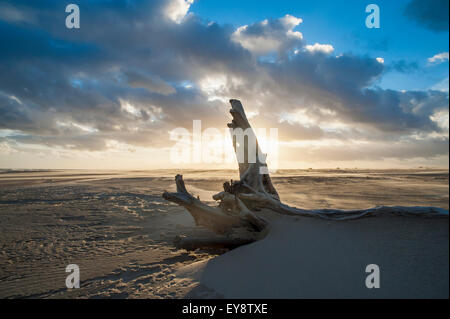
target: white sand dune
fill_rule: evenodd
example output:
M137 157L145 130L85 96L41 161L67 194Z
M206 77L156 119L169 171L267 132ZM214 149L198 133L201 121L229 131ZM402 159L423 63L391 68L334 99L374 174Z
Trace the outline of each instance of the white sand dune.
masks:
M253 244L241 247L211 260L199 262L182 268L177 275L182 278L188 278L226 298L449 298L448 218L440 218L381 216L351 221L327 221L306 217L296 218L279 216L272 220L270 233L266 238ZM368 289L364 283L368 274L365 270L368 264L377 264L380 269L380 288ZM196 297L195 293L187 296Z

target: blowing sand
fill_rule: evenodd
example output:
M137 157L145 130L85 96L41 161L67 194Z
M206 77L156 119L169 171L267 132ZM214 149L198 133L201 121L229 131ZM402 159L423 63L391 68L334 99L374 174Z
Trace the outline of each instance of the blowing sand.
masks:
M268 298L359 297L363 298L394 297L448 297L448 218L376 217L353 221L334 222L308 218L297 218L266 215L272 221L270 234L263 240L228 252L206 251L187 252L173 247L172 238L182 235L197 238L214 237L209 231L196 227L190 215L181 208L162 199L162 191L174 189L173 175L180 172L168 171L103 172L95 171L6 171L0 172L0 298L185 298L231 297L236 298ZM392 170L384 171L338 170L304 171L279 171L272 178L284 202L307 209L323 208L356 209L380 205L433 206L449 209L448 171L426 170ZM205 201L229 178L237 178L235 171L186 171L184 175L188 189ZM68 290L65 286L65 267L69 264L79 264L81 275L81 289ZM366 264L378 264L381 271L381 289L369 289L364 286Z

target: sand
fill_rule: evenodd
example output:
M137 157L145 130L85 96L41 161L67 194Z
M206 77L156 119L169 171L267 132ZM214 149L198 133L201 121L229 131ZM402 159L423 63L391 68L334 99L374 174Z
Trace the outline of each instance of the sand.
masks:
M191 216L181 208L162 199L162 191L174 189L173 176L179 171L135 171L131 172L64 170L34 171L5 171L0 171L0 297L5 298L237 298L272 298L421 297L448 297L448 218L423 218L377 217L354 221L334 222L305 218L266 216L272 220L270 234L264 240L224 253L220 251L189 251L175 249L172 243L174 237L182 235L194 238L208 238L216 235L195 226ZM366 208L379 205L434 206L449 209L448 171L419 169L375 171L355 170L280 171L272 178L284 202L303 208L334 208L345 209ZM211 194L220 190L224 180L237 177L236 171L184 171L187 188L202 199L212 201ZM370 263L379 264L381 272L381 288L368 290L364 284L366 274L363 267ZM65 267L72 263L80 265L81 288L69 290L65 287Z
M449 288L448 229L448 218L434 219L386 217L340 222L306 218L279 217L271 225L271 231L267 237L255 243L241 247L207 262L200 262L183 268L178 271L177 276L189 278L213 290L225 298L417 298L448 298ZM366 267L372 264L378 265L380 272L380 289L367 289L365 282L367 276Z

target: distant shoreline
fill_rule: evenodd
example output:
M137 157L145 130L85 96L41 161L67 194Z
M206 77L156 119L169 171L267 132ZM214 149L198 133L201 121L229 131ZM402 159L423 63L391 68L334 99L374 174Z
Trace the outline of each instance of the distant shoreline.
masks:
M22 173L44 172L67 171L106 171L129 172L163 171L190 171L188 172L197 171L235 171L235 169L227 168L208 169L182 168L165 168L143 169L114 169L80 168L47 168L43 169L29 168L0 168L0 174L5 173L24 172ZM347 168L286 168L276 170L278 171L427 171L432 170L430 171L440 170L449 171L450 167L428 167L406 168Z

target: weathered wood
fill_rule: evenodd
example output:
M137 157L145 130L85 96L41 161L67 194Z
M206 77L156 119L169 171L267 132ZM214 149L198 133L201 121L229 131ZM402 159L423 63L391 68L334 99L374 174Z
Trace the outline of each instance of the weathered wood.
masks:
M247 118L243 106L239 100L232 99L230 100L231 108L230 113L233 117L232 122L228 124L233 138L233 145L237 158L239 153L241 154L245 154L243 161L238 159L240 178L240 183L279 201L279 196L272 182L268 173L263 173L264 170L268 172L267 163L260 161L259 155L262 154L256 135ZM256 145L256 150L249 149L249 144L247 140L244 140L244 145L237 145L237 140L236 135L241 132L245 132L246 131L255 137ZM256 159L255 163L250 163L248 159L249 155L252 151L256 151L255 155Z
M248 158L248 140L241 145L237 145L236 141L236 137L233 130L240 130L238 134L247 130L246 133L254 134L253 130L246 116L241 102L237 100L230 100L231 108L230 112L233 118L232 122L228 124L232 134L235 153L242 151L246 155L243 161L239 161L240 181L228 183L224 183L224 191L212 197L220 204L216 207L208 206L190 194L186 189L183 179L181 175L176 175L175 180L177 189L176 193L164 192L163 197L167 200L182 206L192 215L197 225L205 227L217 233L233 237L240 236L238 237L252 240L258 237L260 232L265 229L267 225L266 221L251 211L247 206L245 202L245 198L240 198L239 194L245 191L254 190L269 197L271 200L279 201L279 196L272 184L269 174L260 174L260 167L266 167L266 164L261 162L258 157L261 152L256 139L256 163L249 163Z
M167 200L182 206L192 215L197 225L205 227L221 235L226 235L227 240L222 240L222 245L246 243L259 239L264 236L268 223L254 211L262 209L268 209L280 214L298 216L306 216L337 220L346 220L383 214L426 216L448 216L448 211L432 207L379 207L363 210L354 210L348 211L328 209L308 210L292 207L281 202L278 194L269 176L266 163L261 162L257 155L262 153L256 138L256 160L253 164L248 160L249 143L241 137L241 144L237 143L236 134L247 130L250 135L255 135L246 115L241 102L237 100L230 100L231 108L232 122L228 124L233 138L233 147L238 160L240 180L223 183L223 191L213 196L213 199L219 202L218 206L214 207L206 205L187 191L181 174L175 177L177 193L164 192L163 197ZM189 241L184 245L191 246L198 246L207 245L207 242ZM221 240L209 242L209 246L217 246ZM238 156L239 152L246 154L243 159Z
M264 220L258 217L248 210L239 198L233 194L225 193L220 197L221 203L216 208L205 204L190 194L186 189L183 179L181 175L177 175L175 178L177 189L176 193L163 192L163 198L182 206L192 215L195 221L196 225L205 227L219 234L231 237L238 233L240 238L253 239L258 237L257 233L264 229L266 224Z

